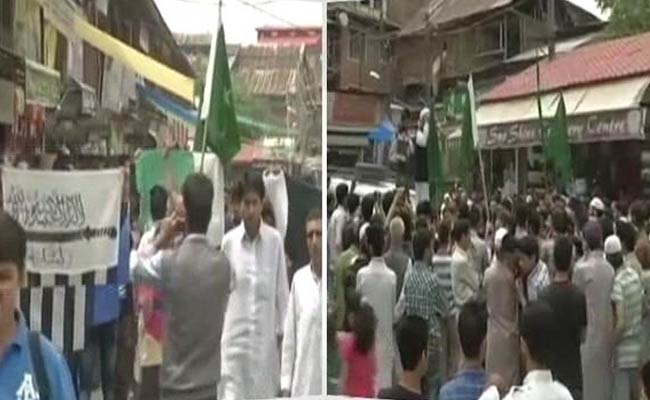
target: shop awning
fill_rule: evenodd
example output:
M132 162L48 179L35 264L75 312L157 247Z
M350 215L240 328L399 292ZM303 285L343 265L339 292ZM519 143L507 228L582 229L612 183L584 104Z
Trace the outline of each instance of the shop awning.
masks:
M644 138L643 127L645 111L639 106L650 84L650 75L568 89L563 91L569 126L569 141L577 143L623 140L640 140ZM477 119L479 131L479 147L484 148L506 148L523 147L541 144L539 130L538 110L536 95L524 98L483 104L477 109ZM545 119L554 117L557 107L560 91L542 95L542 114Z
M75 30L79 37L106 55L115 59L127 66L143 77L174 94L192 103L194 102L194 80L180 73L160 62L131 47L123 42L93 26L84 20L82 16L74 15L74 24Z

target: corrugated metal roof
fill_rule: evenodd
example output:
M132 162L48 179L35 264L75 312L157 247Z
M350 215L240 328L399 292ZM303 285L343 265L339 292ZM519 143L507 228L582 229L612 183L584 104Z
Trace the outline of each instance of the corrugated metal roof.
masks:
M502 8L512 4L515 0L431 0L425 6L418 10L411 20L405 24L400 34L403 35L409 35L423 30L430 26L437 27L475 15Z
M583 47L571 52L559 55L551 61L547 59L539 63L540 73L540 92L554 91L559 89L615 80L638 75L650 74L650 32L639 35L601 42ZM525 96L535 93L537 88L536 67L534 65L522 72L507 79L488 93L482 100L490 102Z
M295 92L298 73L298 64L300 56L300 47L274 46L248 46L240 49L236 60L232 68L233 74L246 83L249 91L254 94L263 95L279 96Z

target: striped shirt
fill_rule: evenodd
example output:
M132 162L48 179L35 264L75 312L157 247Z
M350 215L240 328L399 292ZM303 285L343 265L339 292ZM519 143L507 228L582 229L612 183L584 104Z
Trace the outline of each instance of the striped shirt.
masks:
M617 368L635 368L639 367L639 358L641 347L640 335L641 331L642 308L643 290L639 276L630 265L626 264L618 270L615 278L611 296L611 300L617 304L622 303L624 318L623 324L624 328L623 334L621 339L616 346L616 364Z
M454 302L453 290L452 289L451 266L452 259L451 255L445 254L435 254L432 260L433 269L439 284L444 292L451 309L453 310L457 307Z

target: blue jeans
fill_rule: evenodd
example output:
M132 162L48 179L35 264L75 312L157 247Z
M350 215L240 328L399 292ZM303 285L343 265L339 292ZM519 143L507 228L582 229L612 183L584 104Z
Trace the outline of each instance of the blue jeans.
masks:
M96 372L95 368L99 359L102 392L104 400L114 400L116 367L116 353L117 321L107 322L90 328L86 336L86 347L80 352L78 376L79 386L79 400L90 400L92 392L94 387L93 383Z

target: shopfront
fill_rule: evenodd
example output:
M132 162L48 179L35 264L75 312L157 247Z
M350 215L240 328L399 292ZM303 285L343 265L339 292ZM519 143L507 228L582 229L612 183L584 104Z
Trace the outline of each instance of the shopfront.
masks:
M13 130L16 129L16 123L25 112L25 64L23 59L0 46L0 155L4 161Z
M568 135L572 154L574 182L573 190L579 187L578 191L599 192L611 198L615 198L622 194L637 195L643 191L642 166L643 153L650 150L650 145L646 138L650 75L621 80L614 82L569 89L562 92L567 110ZM549 127L556 110L560 92L543 95L541 102L545 128L542 135L537 109L537 101L535 96L512 100L482 104L477 113L479 128L479 147L488 155L491 180L499 187L510 187L515 191L522 192L530 188L554 185L550 167L544 160L542 144L549 133Z

